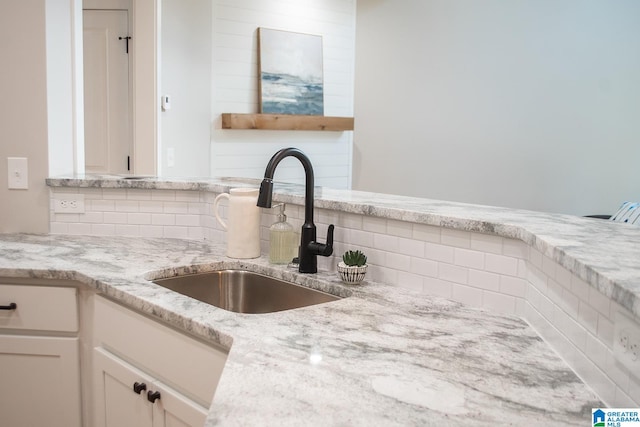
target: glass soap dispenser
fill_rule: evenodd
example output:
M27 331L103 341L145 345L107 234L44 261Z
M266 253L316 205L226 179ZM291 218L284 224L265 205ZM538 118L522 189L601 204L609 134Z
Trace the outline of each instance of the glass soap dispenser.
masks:
M283 203L273 206L279 209L277 220L270 228L269 261L274 264L287 264L291 262L295 255L294 253L295 243L295 233L292 225L286 221L287 218L285 214L285 204Z

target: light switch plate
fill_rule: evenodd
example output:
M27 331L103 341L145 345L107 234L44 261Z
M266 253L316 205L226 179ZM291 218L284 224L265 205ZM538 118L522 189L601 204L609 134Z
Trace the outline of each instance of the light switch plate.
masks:
M8 169L8 189L28 189L28 163L27 158L21 157L7 157Z

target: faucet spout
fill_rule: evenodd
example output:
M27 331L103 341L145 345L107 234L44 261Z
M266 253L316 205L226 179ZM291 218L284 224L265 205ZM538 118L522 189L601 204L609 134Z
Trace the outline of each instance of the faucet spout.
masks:
M292 156L296 158L302 163L305 173L305 218L301 233L301 240L299 252L299 271L302 273L317 273L317 255L330 256L333 251L332 245L333 241L333 225L330 226L326 244L316 242L316 227L313 222L314 206L314 174L312 165L308 157L301 150L294 148L286 148L280 150L273 155L266 167L263 181L262 181L258 198L257 206L265 208L270 208L272 203L273 183L273 179L277 166L284 158Z

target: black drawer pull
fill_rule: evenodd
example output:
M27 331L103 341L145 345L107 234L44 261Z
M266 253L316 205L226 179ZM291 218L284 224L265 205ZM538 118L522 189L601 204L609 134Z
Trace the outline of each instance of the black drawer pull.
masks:
M17 304L15 303L10 303L9 305L1 306L0 305L0 310L16 310L17 308Z
M147 389L147 385L145 383L141 383L135 382L133 385L133 391L138 394L141 394L141 392Z
M147 396L148 400L153 403L157 400L160 399L161 395L159 391L151 392L153 391L148 391Z

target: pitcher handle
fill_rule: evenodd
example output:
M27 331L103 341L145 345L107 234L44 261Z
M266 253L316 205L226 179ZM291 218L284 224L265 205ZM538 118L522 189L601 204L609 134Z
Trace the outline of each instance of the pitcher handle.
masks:
M215 217L217 220L222 226L225 231L227 230L227 225L223 219L219 216L218 207L219 203L221 199L226 198L228 201L230 196L228 193L221 193L215 198L213 206L213 210Z

